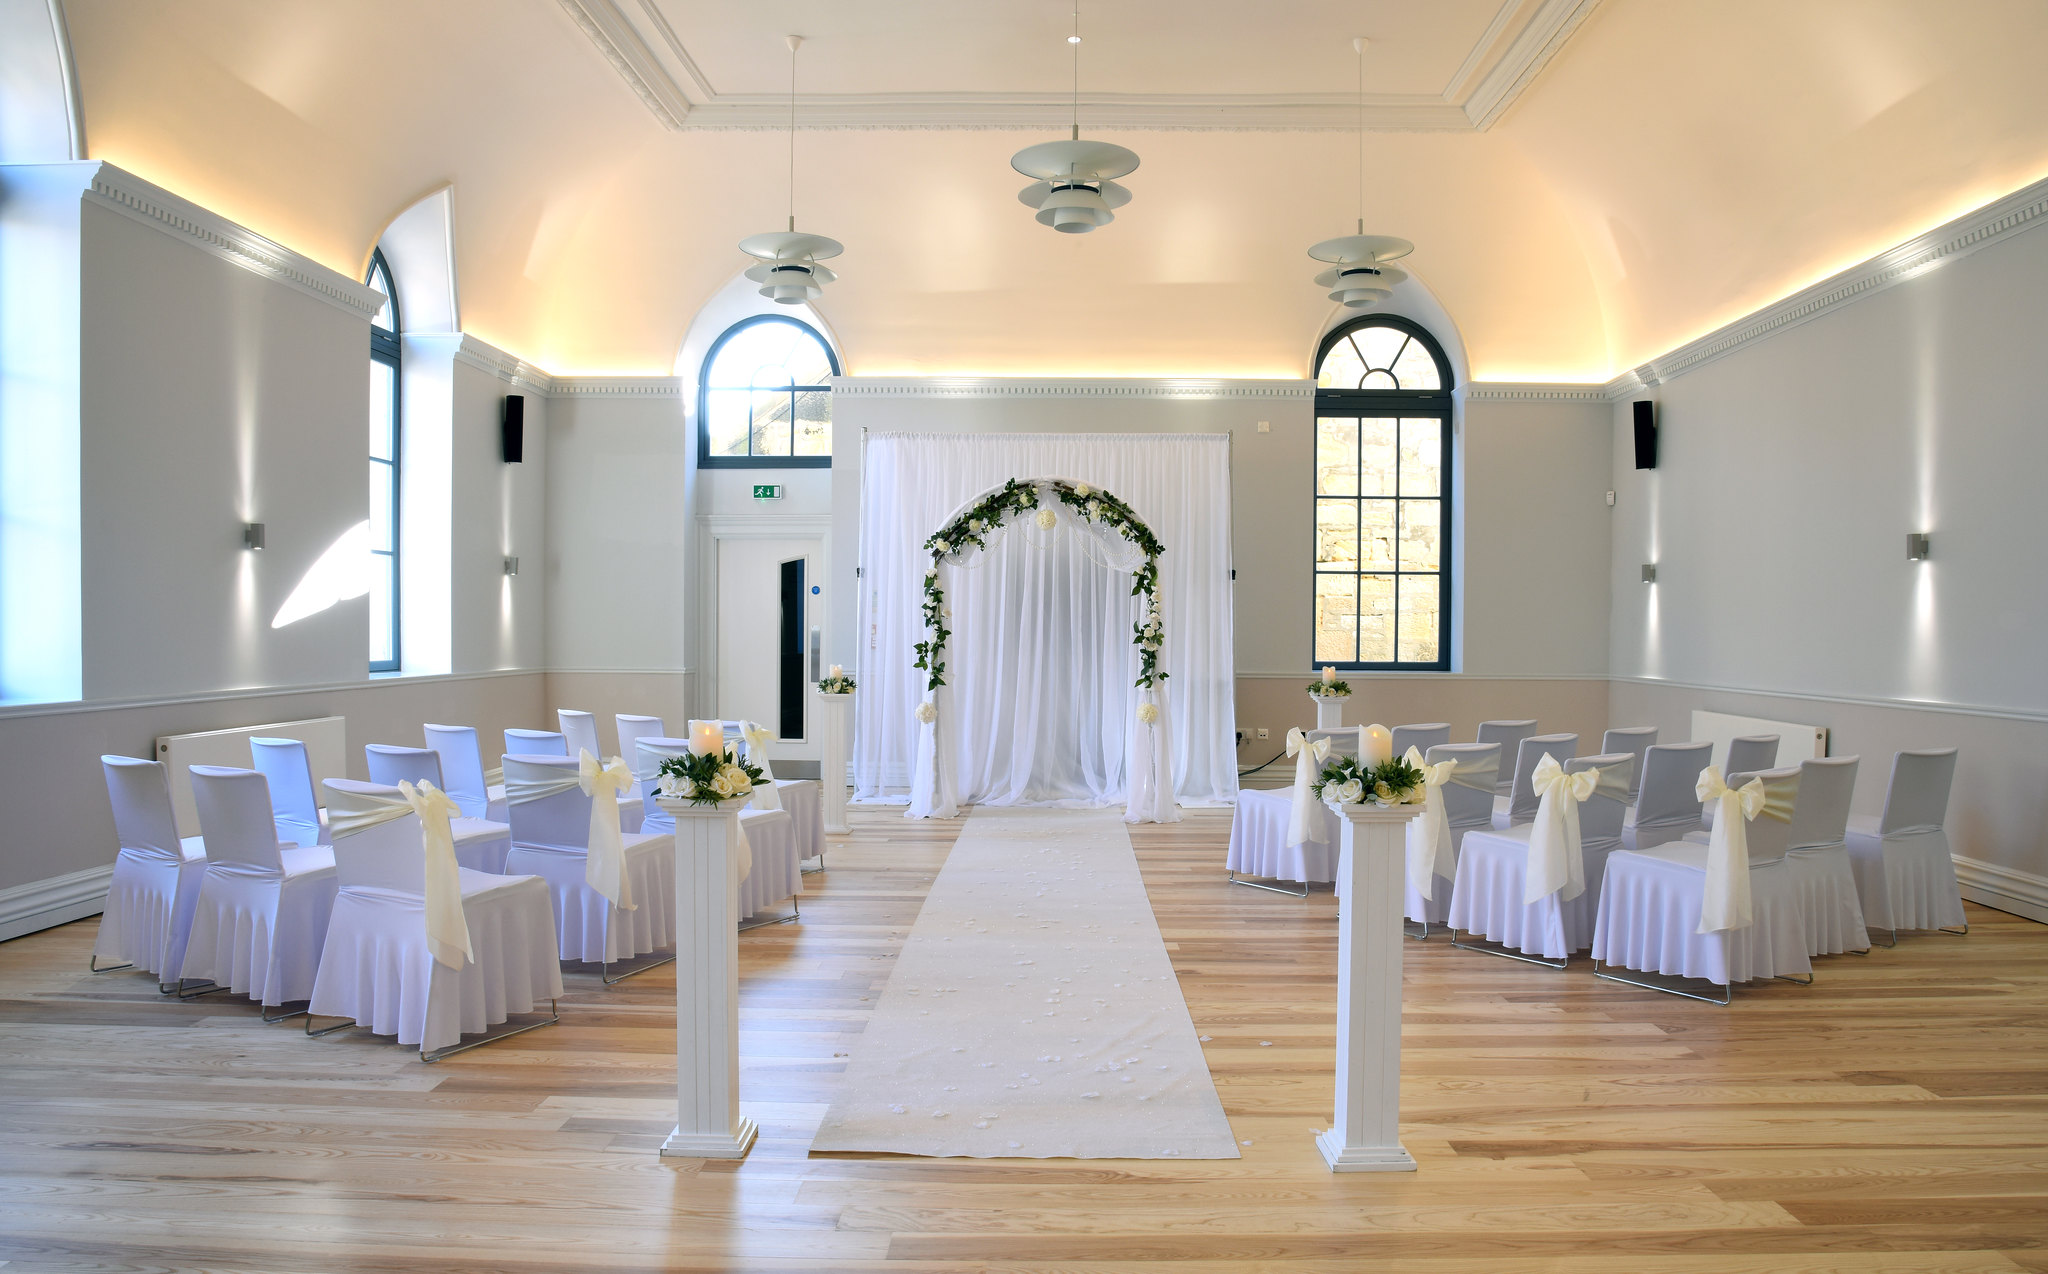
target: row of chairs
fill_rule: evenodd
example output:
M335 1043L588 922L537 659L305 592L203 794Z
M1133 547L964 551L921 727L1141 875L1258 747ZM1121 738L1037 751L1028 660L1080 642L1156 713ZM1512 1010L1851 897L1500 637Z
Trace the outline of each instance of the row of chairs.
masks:
M1576 757L1577 735L1536 735L1533 722L1494 722L1496 732L1518 731L1514 770L1501 779L1502 738L1422 747L1429 763L1456 762L1443 796L1451 842L1448 874L1408 880L1405 911L1422 938L1441 925L1473 936L1460 944L1560 967L1573 952L1591 949L1600 976L1635 982L1615 969L1716 983L1724 1003L1734 982L1772 976L1811 979L1811 956L1868 951L1870 927L1888 932L1893 946L1901 929L1967 930L1944 825L1956 750L1902 751L1895 759L1882 816L1850 818L1858 757L1818 758L1777 770L1777 735L1738 737L1729 747L1727 784L1738 788L1756 778L1765 797L1762 811L1746 830L1753 919L1740 929L1703 933L1693 927L1704 907L1713 807L1699 796L1712 745L1703 742L1657 745L1653 726L1608 731L1594 756ZM1531 828L1540 803L1531 778L1546 755L1569 773L1598 770L1601 776L1578 812L1586 888L1573 898L1524 899ZM1334 879L1335 817L1321 810L1329 843L1274 848L1285 821L1286 793L1245 791L1233 829L1230 874L1293 868L1292 880ZM1447 726L1397 727L1396 740L1441 737ZM1316 732L1347 753L1362 743L1354 731Z
M164 994L245 993L268 1009L304 1002L310 1015L342 1017L419 1047L427 1060L480 1043L458 1041L559 995L561 961L594 962L608 984L615 964L653 955L619 977L670 961L675 947L673 822L654 800L659 763L689 750L651 718L634 718L654 729L634 732L636 796L621 796L620 825L634 909L620 909L586 882L593 798L582 790L578 761L562 752L506 754L502 774L485 776L471 728L427 725L428 749L370 744L365 754L372 781L326 780L326 809L318 804L302 742L277 739L252 740L254 768L190 767L201 836L178 838L164 764L116 755L101 758L121 846L91 963L95 972L138 967L158 976ZM425 956L422 829L398 782L430 783L448 793L459 812L450 822L474 957L458 971ZM787 897L791 915L741 926L795 920L801 861L792 805L820 818L813 784L765 781L755 798L784 807L742 811L742 915L757 915Z

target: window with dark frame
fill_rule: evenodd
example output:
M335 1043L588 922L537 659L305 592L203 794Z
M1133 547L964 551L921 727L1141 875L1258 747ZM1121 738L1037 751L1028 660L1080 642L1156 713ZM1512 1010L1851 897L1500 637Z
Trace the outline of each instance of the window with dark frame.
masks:
M390 299L371 323L369 430L369 527L370 531L369 670L375 672L399 671L401 664L399 613L401 366L399 303L386 259L380 250L374 252L366 283Z
M835 353L821 335L806 322L772 313L744 320L722 334L705 358L699 393L699 463L705 467L830 467L832 446L830 377L840 374Z
M1452 376L1440 346L1421 326L1395 316L1369 314L1329 333L1318 352L1313 490L1315 527L1312 664L1362 670L1446 670L1450 667L1452 484Z

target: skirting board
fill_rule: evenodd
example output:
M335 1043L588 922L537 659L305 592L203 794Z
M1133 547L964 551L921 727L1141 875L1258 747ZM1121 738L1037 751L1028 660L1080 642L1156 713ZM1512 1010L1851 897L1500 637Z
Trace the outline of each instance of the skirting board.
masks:
M2048 878L1956 855L1954 859L1961 894L1967 900L2043 923L2048 923Z
M0 890L0 942L103 912L114 866L108 865Z

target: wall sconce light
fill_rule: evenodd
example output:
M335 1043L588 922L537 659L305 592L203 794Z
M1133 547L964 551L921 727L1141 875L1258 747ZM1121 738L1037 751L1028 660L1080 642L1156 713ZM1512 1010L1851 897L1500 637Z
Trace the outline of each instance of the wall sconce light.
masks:
M1924 561L1930 557L1930 537L1927 532L1908 533L1906 540L1906 556L1909 561Z
M1657 579L1657 567L1653 564L1644 564L1641 568L1641 581L1646 584L1654 584Z
M243 530L243 542L245 549L253 551L261 551L265 545L265 524L258 522L244 523Z
M519 558L515 556L505 556L503 560L503 574L509 577L519 575Z

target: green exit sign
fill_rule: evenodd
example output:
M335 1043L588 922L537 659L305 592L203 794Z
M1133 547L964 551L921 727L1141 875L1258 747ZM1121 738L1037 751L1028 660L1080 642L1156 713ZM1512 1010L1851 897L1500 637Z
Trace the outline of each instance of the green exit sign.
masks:
M779 499L783 497L783 486L779 484L752 484L752 494L754 499L759 500Z

